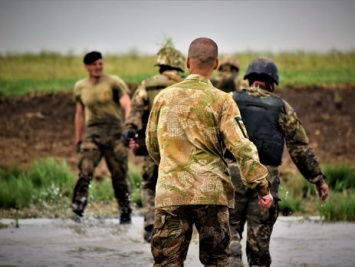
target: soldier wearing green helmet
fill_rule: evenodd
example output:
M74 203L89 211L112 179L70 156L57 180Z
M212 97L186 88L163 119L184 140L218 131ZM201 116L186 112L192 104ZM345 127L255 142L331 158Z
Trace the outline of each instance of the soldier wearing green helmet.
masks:
M155 96L162 90L167 87L183 80L181 73L183 73L185 64L185 58L182 53L175 48L171 40L169 38L157 53L156 65L159 69L159 74L145 80L139 85L132 98L131 112L126 122L126 127L125 136L127 145L131 148L136 156L143 156L141 192L144 211L144 240L150 242L153 231L154 219L154 210L155 190L158 174L158 167L148 154L145 144L145 130L149 115Z

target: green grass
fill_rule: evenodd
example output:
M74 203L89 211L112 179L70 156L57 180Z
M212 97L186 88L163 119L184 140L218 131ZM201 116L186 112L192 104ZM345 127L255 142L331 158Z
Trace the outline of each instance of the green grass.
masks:
M53 158L46 158L48 159L34 161L31 167L25 170L19 169L15 167L0 170L0 209L21 209L28 208L34 205L44 206L48 207L53 206L68 208L72 194L73 189L76 179L65 160L59 161ZM89 202L111 202L115 201L112 187L111 180L107 178L101 181L93 180L90 186L89 197ZM138 168L130 163L128 176L131 187L131 197L133 205L141 207L142 203L140 193L140 174Z
M325 165L321 167L326 177L326 181L329 187L329 197L323 202L319 200L315 187L315 186L306 181L299 173L285 171L279 190L279 195L281 199L280 206L280 214L288 216L288 215L299 214L304 215L306 214L319 215L328 221L355 221L355 166L352 166L344 164L339 164L335 165Z
M58 202L64 197L69 197L73 180L71 172L65 161L59 162L52 158L49 158L43 161L34 161L30 169L26 170L20 170L15 167L4 170L0 170L0 208L9 208L20 209L35 204L45 203L50 205Z
M322 216L328 221L350 221L355 222L355 189L353 188L349 190L345 190L342 192L332 191L328 199L323 203L319 204L318 208Z
M52 213L57 217L69 210L72 192L76 178L64 160L60 161L53 158L46 159L34 161L30 168L22 170L15 167L7 169L0 170L0 210L4 211L13 209L20 210L31 209L30 217L47 216ZM354 171L354 166L344 165L326 165L322 167L326 176L330 191L329 198L323 202L319 200L314 186L308 182L298 173L294 171L283 170L279 191L280 201L280 215L288 216L299 215L319 215L328 221L355 221L355 188L353 183ZM89 198L89 207L94 205L94 213L106 214L106 210L101 207L115 204L113 210L117 211L117 204L113 192L111 181L108 177L98 180L94 179L90 185ZM136 207L142 207L141 192L140 188L141 182L140 169L135 165L129 162L129 171L128 175L130 184L132 205ZM60 209L66 211L60 213Z
M67 90L72 90L75 82L87 75L82 63L82 57L77 55L69 54L64 55L57 53L44 51L37 54L16 54L0 55L0 95L4 96L21 95L34 92L51 92ZM238 60L240 67L240 75L243 75L248 65L252 59L261 56L265 56L274 60L278 66L280 78L280 88L286 88L290 86L304 87L321 86L355 85L355 50L347 52L332 51L325 53L307 53L300 51L281 53L260 52L246 51L232 55ZM157 73L157 67L154 66L155 62L155 55L140 56L133 52L119 55L111 54L104 55L105 65L105 72L118 75L125 80L126 83L136 85L144 79Z

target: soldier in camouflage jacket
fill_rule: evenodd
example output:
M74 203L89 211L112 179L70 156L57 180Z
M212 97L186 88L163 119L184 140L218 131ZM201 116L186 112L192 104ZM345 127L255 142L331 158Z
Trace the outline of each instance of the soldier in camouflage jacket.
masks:
M154 208L155 190L158 174L158 167L149 155L145 145L145 132L149 114L155 97L160 91L167 87L183 80L180 74L184 71L185 59L182 53L173 47L172 43L168 40L166 44L158 51L156 64L159 68L159 74L145 80L139 85L132 98L131 111L126 123L126 136L130 134L133 137L137 137L132 139L131 147L136 156L143 156L143 164L141 173L142 177L141 190L143 209L144 207L144 239L149 243L152 235L154 220Z
M226 267L228 263L230 236L228 207L234 207L234 190L229 173L228 167L223 157L226 147L232 152L236 159L243 176L245 184L258 191L260 206L267 208L271 205L272 199L266 178L268 174L266 167L259 162L256 148L248 138L238 109L230 95L214 87L209 80L213 71L218 65L218 49L216 44L213 40L206 38L198 38L192 42L189 48L187 63L190 74L185 80L161 91L155 98L148 122L146 133L146 143L149 154L159 166L156 190L154 233L151 242L151 248L154 259L154 266L183 266L188 250L194 225L199 233L200 262L205 266L213 266Z
M230 222L232 235L231 250L231 266L242 266L242 253L240 244L245 222L247 222L247 233L246 250L249 266L271 266L271 259L269 248L270 239L274 224L277 220L279 208L278 203L280 199L278 195L278 189L280 181L278 168L281 164L285 143L293 161L303 176L310 182L315 185L320 198L324 201L328 195L328 187L325 181L318 161L313 150L310 145L305 130L292 107L284 100L273 93L275 84L278 85L279 80L277 66L273 61L265 58L258 58L251 62L244 77L249 81L250 87L230 94L238 105L250 139L256 145L261 163L268 167L269 175L270 189L274 199L274 203L266 213L258 205L257 191L243 186L242 176L232 158L229 164L235 186L235 209L230 209Z

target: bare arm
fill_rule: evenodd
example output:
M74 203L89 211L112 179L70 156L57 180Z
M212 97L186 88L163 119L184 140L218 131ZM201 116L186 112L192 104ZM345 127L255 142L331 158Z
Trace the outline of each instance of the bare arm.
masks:
M85 116L83 107L81 103L77 102L76 104L75 121L75 143L78 144L82 139L83 132L85 123Z
M125 120L127 119L130 113L131 109L131 101L129 96L126 92L119 100L120 105L121 105L124 110L124 116Z

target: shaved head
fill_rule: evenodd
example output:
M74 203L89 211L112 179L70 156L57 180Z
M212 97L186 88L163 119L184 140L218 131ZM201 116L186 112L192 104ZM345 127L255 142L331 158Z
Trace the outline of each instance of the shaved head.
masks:
M197 67L201 69L209 68L213 67L218 57L218 47L216 43L212 40L208 38L203 37L199 38L198 38L191 42L188 53L188 56L192 62Z

